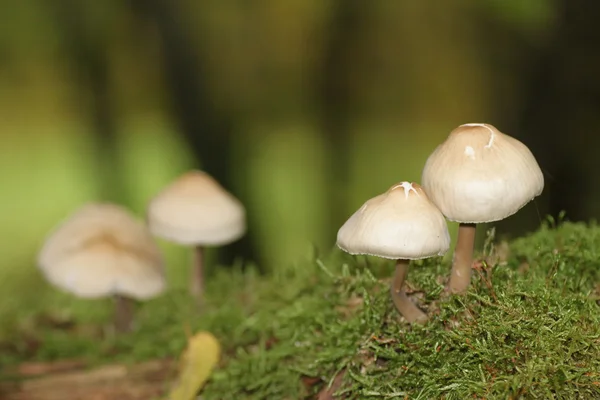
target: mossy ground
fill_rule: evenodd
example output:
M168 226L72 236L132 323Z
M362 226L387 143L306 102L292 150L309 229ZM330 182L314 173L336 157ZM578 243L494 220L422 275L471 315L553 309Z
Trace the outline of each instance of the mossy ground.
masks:
M152 358L174 356L185 346L185 330L210 329L220 340L224 349L223 359L203 392L203 399L291 399L312 398L339 375L337 391L350 399L376 398L443 399L485 398L600 399L600 311L598 289L600 281L600 228L596 225L565 223L555 228L550 222L534 234L495 248L488 243L474 276L472 289L466 296L441 299L444 278L448 275L449 262L439 259L416 262L409 275L411 292L432 318L425 326L410 326L398 319L389 298L388 284L393 264L372 259L347 257L339 253L263 277L251 270L227 269L211 277L206 307L200 316L185 292L174 292L139 307L137 332L119 337L97 328L109 318L109 308L82 303L74 313L75 325L67 328L46 323L38 317L5 330L0 362L8 365L26 359L84 358L92 362L137 361Z

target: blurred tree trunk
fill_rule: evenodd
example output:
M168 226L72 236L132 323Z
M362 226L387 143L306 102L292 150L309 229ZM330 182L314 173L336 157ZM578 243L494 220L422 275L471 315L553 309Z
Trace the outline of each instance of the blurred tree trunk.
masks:
M329 170L330 178L326 181L331 182L328 194L329 204L327 208L330 219L327 225L332 237L347 217L347 195L350 144L351 138L351 118L354 101L352 94L351 72L356 45L362 33L364 17L369 7L369 3L359 0L334 0L332 8L332 13L329 25L325 31L323 50L321 61L316 73L316 107L321 130L326 140L327 152L329 156Z
M205 64L200 56L202 52L195 51L186 30L180 7L181 3L173 0L129 0L134 14L145 18L155 26L160 36L162 48L162 60L173 112L179 125L180 131L203 170L215 177L225 188L237 194L233 180L233 170L236 165L231 156L232 122L229 115L223 115L213 104L206 80L207 76L203 68ZM220 252L220 263L230 264L235 257L242 257L249 260L258 261L255 246L250 235L247 235L239 241L229 246L229 252ZM249 215L250 225L254 218Z
M532 149L548 173L546 177L546 200L548 204L546 213L555 216L564 209L568 218L574 220L586 220L600 212L596 205L600 181L597 177L599 171L596 150L600 128L600 81L597 76L600 69L600 58L598 51L600 40L597 17L600 13L600 2L581 0L563 0L558 3L557 22L556 28L546 48L539 52L531 70L530 82L526 90L526 104L521 115L522 130L532 137Z
M105 201L123 202L126 197L126 190L120 173L117 140L116 122L111 95L109 70L105 27L99 25L92 11L84 2L73 0L56 0L50 7L53 16L65 47L71 72L78 82L78 102L89 105L91 123L92 151L95 158L99 185L99 197Z

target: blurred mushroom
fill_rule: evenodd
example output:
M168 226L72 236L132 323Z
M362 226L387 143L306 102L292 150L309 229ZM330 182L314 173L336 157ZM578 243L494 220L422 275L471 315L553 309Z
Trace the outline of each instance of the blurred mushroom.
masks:
M190 171L179 178L161 192L150 202L147 213L147 221L149 228L154 235L182 245L194 246L194 256L191 279L191 293L200 300L204 289L203 278L203 259L205 246L216 246L228 244L242 237L246 230L245 210L241 202L224 189L216 180L206 173L201 171Z
M434 150L426 162L422 176L422 184L431 199L448 219L460 223L451 276L447 288L451 293L465 293L469 286L476 228L476 224L497 221L511 216L542 192L544 185L544 177L536 159L525 145L516 139L502 133L490 124L472 123L460 126L452 131L446 140Z
M371 255L396 260L396 268L391 290L392 299L396 308L408 322L423 322L427 320L426 314L417 307L407 296L404 289L404 284L410 260L422 259L445 254L450 247L450 239L445 218L417 183L402 182L393 186L386 192L367 201L358 211L354 213L340 229L337 238L337 246L351 254Z
M144 225L133 217L127 210L120 206L107 203L93 203L84 206L69 217L47 238L38 256L38 265L47 280L54 285L81 298L97 298L113 296L115 300L115 324L118 331L126 331L132 329L133 303L131 299L144 300L157 296L165 290L165 284L163 258L153 238Z

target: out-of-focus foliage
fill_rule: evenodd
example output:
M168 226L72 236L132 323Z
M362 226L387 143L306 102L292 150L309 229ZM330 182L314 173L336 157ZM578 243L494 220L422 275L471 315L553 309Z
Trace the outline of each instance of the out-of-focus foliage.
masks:
M557 1L460 0L449 2L374 2L301 0L260 2L230 0L203 2L158 0L117 2L27 0L5 4L0 32L0 255L0 283L14 288L35 287L39 296L14 295L0 309L44 301L46 286L35 270L35 253L50 229L80 203L106 196L102 188L116 188L112 194L142 217L146 203L160 188L186 169L200 165L174 109L172 82L166 79L169 49L157 18L141 13L142 5L168 5L183 36L172 43L191 55L188 60L206 83L206 103L227 117L232 127L230 190L244 199L250 218L249 234L266 269L275 269L302 257L313 245L325 251L333 246L338 224L366 200L400 180L419 180L421 167L430 151L459 123L486 121L515 128L526 79L520 71L528 58L548 45L560 11ZM171 282L176 286L184 286L186 250L161 242L166 252ZM327 76L342 93L323 102L324 78L331 53L336 56L334 72ZM340 103L340 123L327 131L326 115ZM342 27L348 7L358 8L350 29ZM102 150L102 129L115 131L115 139ZM81 35L74 35L68 22L80 21ZM194 135L208 136L214 133L199 126ZM537 223L536 205L531 205L529 215ZM96 83L95 75L106 78L104 84ZM506 132L520 138L522 132Z

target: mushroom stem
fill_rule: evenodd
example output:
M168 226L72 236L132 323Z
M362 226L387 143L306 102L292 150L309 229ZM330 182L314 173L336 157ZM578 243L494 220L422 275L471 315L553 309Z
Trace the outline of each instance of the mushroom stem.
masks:
M203 273L204 265L204 250L203 246L195 246L193 253L193 260L191 272L190 283L190 291L193 296L199 301L202 297L204 292L204 277Z
M458 233L457 243L455 249L451 274L446 290L455 294L463 294L467 291L470 284L471 276L471 268L472 264L476 229L476 224L472 223L460 223Z
M428 317L423 311L419 309L417 305L412 302L405 293L404 284L410 261L405 259L398 259L396 263L396 267L391 289L391 296L394 304L398 312L410 323L416 322L421 323L427 321Z
M115 295L114 298L115 305L114 322L115 328L117 332L122 333L129 332L133 329L133 324L134 304L132 300L128 298L121 295Z

